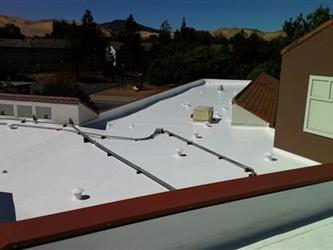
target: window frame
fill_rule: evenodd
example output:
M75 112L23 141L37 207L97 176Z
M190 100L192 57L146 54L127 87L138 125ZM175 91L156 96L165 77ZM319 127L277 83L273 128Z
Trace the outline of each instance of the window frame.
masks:
M317 135L332 139L333 139L333 133L324 132L313 129L308 127L309 119L310 104L311 100L315 100L318 101L332 103L333 105L333 77L314 75L310 75L309 79L307 96L306 99L306 107L304 121L303 127L303 131L306 132ZM324 81L328 81L329 87L329 89L328 98L323 97L315 96L312 95L313 83L314 80Z

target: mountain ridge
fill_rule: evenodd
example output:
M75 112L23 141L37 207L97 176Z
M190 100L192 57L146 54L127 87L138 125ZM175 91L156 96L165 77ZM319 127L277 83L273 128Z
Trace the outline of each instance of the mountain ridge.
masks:
M19 17L2 15L0 18L0 27L4 25L9 23L13 24L17 26L21 29L22 34L29 37L39 36L41 37L52 32L53 21L60 21L60 19L51 19L29 20ZM250 36L252 34L256 34L266 40L271 40L275 38L280 36L284 36L284 32L280 31L270 32L265 32L258 29L252 28L247 28L225 27L223 28L219 28L213 31L210 31L211 34L215 36L220 36L222 35L228 39L240 32L242 30L244 31L246 36ZM109 35L113 31L118 31L122 29L125 24L125 20L121 19L116 19L109 22L105 22L98 24L98 26L104 34ZM154 28L143 25L138 23L139 31L142 37L145 38L149 37L151 35L158 35L159 30Z

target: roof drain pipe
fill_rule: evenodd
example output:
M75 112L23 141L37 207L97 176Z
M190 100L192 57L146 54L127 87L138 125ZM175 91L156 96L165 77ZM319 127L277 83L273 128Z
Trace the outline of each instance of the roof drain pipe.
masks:
M84 138L84 142L90 142L103 151L107 153L107 156L111 156L116 158L117 159L135 170L137 174L142 174L146 176L157 183L169 190L175 190L175 188L170 185L152 174L149 172L138 166L126 159L110 150L104 146L93 139L84 132L77 128L72 120L70 118L69 123L73 128L76 132Z
M229 158L225 156L211 150L192 141L182 137L174 133L167 130L163 130L163 133L167 133L170 137L173 137L177 139L187 143L187 145L191 145L196 147L206 152L216 156L218 159L222 159L231 163L243 169L244 169L245 172L249 173L249 174L250 177L258 175L257 174L254 169L236 161Z

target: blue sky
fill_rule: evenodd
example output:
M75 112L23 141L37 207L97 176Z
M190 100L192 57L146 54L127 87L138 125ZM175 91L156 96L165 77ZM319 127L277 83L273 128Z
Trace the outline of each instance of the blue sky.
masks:
M330 7L332 13L333 8L333 0L222 0L160 0L162 1L152 0L0 0L0 15L17 16L34 20L55 18L59 19L80 20L85 9L90 9L93 13L95 20L99 23L117 19L125 19L129 14L133 14L136 21L144 25L158 28L163 20L168 20L174 30L180 27L182 17L185 16L187 25L197 29L214 30L221 27L239 27L256 28L266 31L272 31L279 30L285 20L291 17L295 17L300 13L307 14L321 5Z

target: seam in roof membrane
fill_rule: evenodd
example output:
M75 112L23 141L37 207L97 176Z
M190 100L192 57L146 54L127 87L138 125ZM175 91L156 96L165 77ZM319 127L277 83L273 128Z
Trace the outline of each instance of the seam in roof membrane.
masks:
M187 143L189 145L191 145L200 149L210 154L214 155L218 157L218 159L222 159L231 163L245 170L245 172L249 172L250 173L249 176L255 176L257 175L254 169L243 164L218 153L209 149L194 142L178 135L174 133L167 130L162 130L170 136Z

